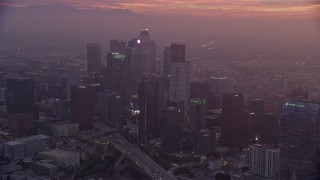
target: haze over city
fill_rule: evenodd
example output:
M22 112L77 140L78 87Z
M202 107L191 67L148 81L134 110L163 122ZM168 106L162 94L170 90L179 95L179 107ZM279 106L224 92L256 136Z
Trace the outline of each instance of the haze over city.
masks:
M196 1L192 0L182 1L168 1L164 0L146 1L69 1L60 0L49 1L26 0L22 1L1 1L1 20L0 37L4 40L9 38L13 39L38 41L45 40L57 40L63 39L88 41L102 38L111 39L111 37L130 38L136 34L130 29L140 29L141 26L145 26L152 30L153 37L161 43L172 39L182 41L212 41L219 37L225 41L226 37L234 38L239 46L254 44L271 45L278 44L284 46L295 46L314 45L319 37L319 27L318 18L320 13L319 6L319 1L293 0L272 1L256 0L249 1L233 0L220 1L210 0Z
M316 180L320 178L320 0L0 0L0 180L36 179L123 180L172 180Z

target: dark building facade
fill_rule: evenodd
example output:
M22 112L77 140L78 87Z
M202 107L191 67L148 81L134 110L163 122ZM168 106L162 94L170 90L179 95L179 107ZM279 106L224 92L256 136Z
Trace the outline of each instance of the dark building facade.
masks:
M0 87L5 87L5 73L4 72L0 72Z
M197 132L206 128L206 101L205 99L197 98L192 98L190 102L189 108L190 122L189 127L195 132Z
M91 75L83 77L82 82L83 85L93 85L91 84L99 85L101 89L105 90L107 86L107 83L106 76L103 76L102 73L92 73ZM102 68L102 72L104 69L105 68Z
M192 130L197 132L206 128L206 120L207 100L209 92L209 84L206 82L193 82L191 83L190 92L189 112L190 118L190 127Z
M107 81L106 86L108 90L110 90L114 91L118 93L122 93L124 90L126 86L126 84L124 84L125 80L124 81L125 75L125 54L121 53L108 53L107 56L107 70L106 77Z
M183 113L183 120L185 117L185 110L186 112L185 107L185 102L182 100L167 100L166 103L166 108L173 107L179 110Z
M191 99L195 98L199 98L207 100L210 91L208 82L191 82L190 91L190 97Z
M216 138L215 133L214 133L207 129L204 129L194 133L194 138L193 149L195 153L204 155L213 154L215 151Z
M126 41L124 40L110 40L110 53L125 53L126 49Z
M8 123L8 127L12 129L17 135L22 135L28 131L32 130L34 126L34 117L35 113L34 110L35 106L34 97L34 87L32 79L7 79L7 101Z
M104 90L106 91L98 92L98 99L97 97L98 112L103 121L110 125L114 127L121 127L123 123L124 117L123 118L124 110L123 103L123 99L120 94L110 90Z
M178 109L173 107L168 107L170 108L163 109L162 114L163 112L163 115L161 123L161 130L162 144L165 149L169 151L178 151L180 148L181 141L181 137L183 118L184 116L182 111Z
M275 114L269 113L268 113L264 115L264 118L262 128L263 126L261 142L264 144L272 144L276 145L279 144L280 136L280 123L279 116Z
M164 77L168 77L170 75L171 71L171 47L167 47L164 49L163 56L163 75Z
M306 179L311 177L316 174L317 167L319 164L319 145L320 141L319 134L319 112L320 106L318 103L297 101L284 101L283 106L280 133L280 160L281 162L280 179L286 180L294 177L296 179Z
M139 120L139 140L140 144L146 145L147 141L151 138L155 138L160 136L160 122L162 110L164 107L164 101L163 78L159 76L151 74L147 74L144 78L139 84L139 107L140 111Z
M142 28L139 35L139 48L141 55L141 59L140 70L142 74L140 75L142 75L145 73L156 73L156 44L154 40L151 40L150 35L149 29L145 28Z
M129 41L128 44L125 55L125 81L126 87L123 93L127 102L133 103L133 107L137 107L137 103L138 89L139 83L143 78L145 74L154 74L156 71L156 44L154 40L151 40L150 36L149 29L145 28L142 28L139 35L139 38L135 38Z
M126 86L124 93L126 101L127 102L131 102L133 97L137 95L138 93L138 85L140 77L140 73L139 69L141 54L139 50L139 44L141 43L139 39L136 38L129 41L128 44L126 51L125 58L125 78L124 82Z
M207 109L220 109L221 107L222 94L217 92L218 91L210 91L207 98Z
M243 107L243 98L244 100L243 94L231 93L226 93L222 95L222 107L221 120L222 118L221 125L221 144L225 146L236 147L241 146L243 141L243 126L242 128L243 120L243 116L244 112Z
M171 46L171 63L185 63L185 45L178 43L172 43Z
M248 111L254 113L254 131L257 138L260 139L262 138L263 124L264 117L265 111L265 102L263 100L257 99L249 102L248 107Z
M96 72L100 72L101 70L101 44L99 43L88 43L87 46L87 74L91 75L89 74Z
M71 121L74 123L79 124L79 129L82 130L91 130L93 126L94 122L94 104L96 100L96 90L93 86L87 85L89 86L72 86L71 89Z
M171 70L169 89L169 100L173 100L177 101L183 100L184 102L184 111L187 114L190 97L190 62L186 61L185 58L185 51L186 47L184 44L178 43L172 43L171 46ZM187 125L187 121L185 119L185 125ZM186 114L185 115L186 118Z

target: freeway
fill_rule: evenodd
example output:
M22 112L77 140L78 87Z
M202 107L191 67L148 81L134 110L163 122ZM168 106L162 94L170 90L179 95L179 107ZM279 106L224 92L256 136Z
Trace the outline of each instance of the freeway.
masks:
M115 134L108 135L108 136L100 140L96 140L95 142L99 144L100 143L106 144L104 143L106 143L110 145L114 148L121 152L125 157L131 160L135 163L135 165L142 169L151 179L158 180L174 180L175 178L173 177L159 165L156 163L142 151L130 143L119 134L115 132Z

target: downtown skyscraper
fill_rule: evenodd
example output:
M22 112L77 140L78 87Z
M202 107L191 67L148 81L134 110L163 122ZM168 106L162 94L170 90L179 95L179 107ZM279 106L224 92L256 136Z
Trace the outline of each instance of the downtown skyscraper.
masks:
M151 40L149 29L145 28L142 28L139 35L139 42L140 40L139 47L141 55L140 70L140 71L142 75L146 73L155 73L156 71L156 45L154 40Z
M34 91L34 83L32 79L7 79L7 101L8 123L8 127L13 130L13 132L20 136L23 135L34 128L34 120L35 116L34 112L35 108Z
M127 87L124 94L128 100L133 101L138 94L138 87L139 81L143 78L145 74L156 73L156 46L155 41L150 39L149 29L142 28L138 38L134 38L128 42L128 44L125 55L125 75L126 79L125 80Z
M78 124L79 124L79 129L82 130L92 130L95 119L94 121L94 104L96 100L95 90L93 86L89 85L87 86L72 86L71 89L71 122Z
M283 105L280 133L280 157L281 165L280 180L286 180L291 178L296 179L302 179L313 178L316 174L317 169L319 164L319 145L320 141L319 134L319 114L320 106L318 103L298 101L286 101Z
M100 73L101 69L101 44L99 43L88 43L87 46L87 74L90 75L95 72L96 72Z
M161 122L160 120L162 116L162 110L164 107L164 91L163 78L159 76L152 74L147 74L139 84L139 104L140 114L138 126L139 126L139 141L141 145L146 146L149 139L153 138L157 138L160 136Z
M125 53L126 49L126 41L124 40L116 40L112 39L114 40L110 40L109 44L110 46L110 53Z
M244 138L244 129L243 125L244 121L244 113L243 106L244 98L243 94L233 93L226 93L222 95L222 112L221 117L222 121L221 126L221 144L224 146L238 147L242 145Z
M107 59L106 78L107 81L106 84L107 89L120 93L122 93L125 87L124 81L125 75L125 68L126 64L125 60L125 54L120 52L114 52L112 53L108 53L107 55Z
M187 112L190 94L190 63L185 61L185 45L180 43L172 43L171 46L171 73L170 77L169 96L169 100L178 101L182 100L185 104L184 105L184 112Z

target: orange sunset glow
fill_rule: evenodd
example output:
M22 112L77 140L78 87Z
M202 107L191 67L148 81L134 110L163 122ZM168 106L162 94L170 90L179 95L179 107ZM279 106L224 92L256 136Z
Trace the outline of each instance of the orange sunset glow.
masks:
M54 4L62 4L67 5L81 9L99 9L103 10L110 9L127 9L144 14L156 14L158 13L165 14L198 15L203 16L275 16L293 17L318 17L320 14L320 1L316 0L80 0L36 0L14 0L2 3L13 6L22 6Z

